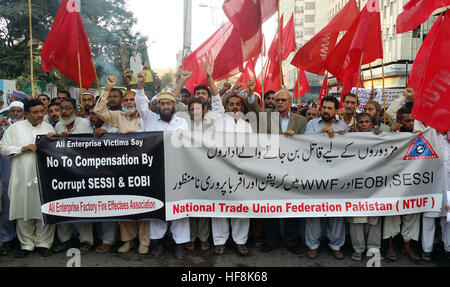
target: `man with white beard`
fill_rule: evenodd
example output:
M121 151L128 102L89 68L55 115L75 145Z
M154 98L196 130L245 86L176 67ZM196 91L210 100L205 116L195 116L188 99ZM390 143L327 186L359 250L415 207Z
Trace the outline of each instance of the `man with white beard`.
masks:
M103 121L111 126L117 127L120 133L124 133L139 132L143 130L141 122L141 118L136 108L136 104L135 100L136 92L129 90L123 95L122 104L124 108L124 111L112 111L107 109L109 93L112 91L117 82L117 77L113 76L109 76L107 79L106 86L104 92L98 101L95 107L94 111L97 116Z
M76 103L74 99L69 98L65 98L60 101L61 113L61 120L56 124L55 129L57 134L66 137L72 134L92 134L93 130L88 119L82 118L76 116ZM94 243L93 238L93 234L92 223L77 223L75 224L62 224L57 226L57 234L61 244L60 244L52 250L56 253L67 250L70 246L70 240L72 236L73 227L75 226L79 234L79 239L81 244L80 249L81 254L87 253L92 247ZM54 134L48 134L49 138Z
M118 128L118 132L123 134L137 132L141 132L142 130L141 118L136 108L135 95L137 94L133 91L129 90L123 95L122 103L124 107L124 111L113 111L107 109L109 93L113 91L117 81L117 77L113 76L109 76L106 82L106 86L104 92L98 101L94 109L94 111L98 118L105 122L105 124ZM128 221L126 222L120 222L120 233L121 239L124 243L118 250L119 253L126 253L135 246L135 239L138 235L139 241L138 253L142 255L149 253L150 237L150 221Z
M24 119L24 105L22 102L18 101L15 101L11 103L9 107L9 116L8 121L11 125L19 121L25 120Z

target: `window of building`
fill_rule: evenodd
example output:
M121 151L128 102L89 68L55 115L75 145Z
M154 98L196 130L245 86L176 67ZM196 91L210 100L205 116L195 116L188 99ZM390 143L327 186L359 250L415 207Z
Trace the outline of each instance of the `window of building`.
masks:
M315 28L309 27L308 27L304 29L304 35L311 36L309 35L314 35L315 30L313 29Z
M305 23L314 23L315 20L315 16L313 15L305 15Z
M315 2L305 2L305 10L315 10Z

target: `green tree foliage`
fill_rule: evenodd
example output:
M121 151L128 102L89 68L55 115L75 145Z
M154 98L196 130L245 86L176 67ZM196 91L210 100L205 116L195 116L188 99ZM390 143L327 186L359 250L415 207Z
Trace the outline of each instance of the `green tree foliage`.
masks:
M81 0L81 14L90 43L99 79L104 79L110 74L116 74L120 79L121 71L121 65L118 50L120 46L132 46L146 43L147 38L138 33L134 33L132 29L136 20L131 12L127 11L127 0ZM29 79L30 75L29 36L28 0L1 0L0 5L0 78L13 79ZM66 88L77 85L72 81L55 70L50 73L42 73L40 55L43 43L48 34L61 1L55 0L32 0L32 21L34 54L33 56L35 80L39 80L54 84L61 88Z
M174 75L171 73L165 73L161 78L161 90L166 90L168 88L170 89L174 83Z

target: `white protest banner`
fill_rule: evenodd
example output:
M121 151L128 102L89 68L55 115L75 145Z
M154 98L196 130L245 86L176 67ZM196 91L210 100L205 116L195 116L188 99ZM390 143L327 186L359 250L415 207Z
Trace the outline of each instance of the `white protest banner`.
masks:
M358 105L357 111L358 113L363 112L366 104L369 100L371 95L372 89L360 88L358 90L359 107ZM377 102L383 107L382 89L378 88L375 88L374 90L376 94L373 99L373 100ZM356 88L352 88L351 93L356 94Z
M325 135L300 135L292 137L273 135L279 142L273 148L260 141L264 134L230 134L198 137L188 132L176 138L179 142L175 145L171 134L165 134L165 162L170 164L165 164L166 205L166 220L172 220L185 217L252 217L261 218L282 217L331 217L386 216L434 211L441 211L444 187L444 177L441 151L437 149L437 134L433 129L427 129L422 134L398 133L383 133L378 136L372 133L351 133L330 139ZM225 136L229 146L220 147L211 141Z

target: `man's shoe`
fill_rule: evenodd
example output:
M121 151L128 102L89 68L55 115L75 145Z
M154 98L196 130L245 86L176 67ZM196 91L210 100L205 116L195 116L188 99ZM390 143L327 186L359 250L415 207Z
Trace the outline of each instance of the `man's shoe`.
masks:
M141 244L139 244L138 250L138 254L143 255L145 255L149 253L149 247Z
M70 240L69 239L68 241L61 243L53 248L52 251L53 253L57 253L65 251L69 249L72 245Z
M311 249L307 251L306 256L310 259L316 259L318 256L318 249Z
M177 244L175 247L174 253L176 258L180 260L184 259L186 254L186 251L182 244Z
M185 244L185 248L190 251L193 251L195 248L195 241L191 241L189 242L188 242Z
M134 241L132 240L128 241L127 241L118 249L118 253L126 253L130 251L130 249L134 248L135 246Z
M300 255L302 252L301 248L299 246L295 245L296 246L290 246L286 248L292 253L296 255Z
M431 258L431 253L429 252L423 252L421 255L422 260L426 262L430 262L432 261Z
M160 242L154 242L157 240L153 240L151 243L151 253L153 257L158 258L162 255L164 251L164 247L160 244L158 243Z
M93 247L93 245L87 242L83 242L80 246L79 251L80 249L80 254L83 255L87 254Z
M0 256L7 256L12 249L13 247L13 242L11 241L7 241L9 242L4 242L0 248Z
M332 254L335 258L339 260L343 260L344 258L344 254L339 250L332 250Z
M111 244L103 243L97 247L95 251L97 253L106 253L110 252L113 245Z
M24 249L20 249L16 256L14 257L19 259L28 257L29 255L33 253L33 251L26 250Z
M52 256L52 254L48 248L39 247L37 248L36 249L42 258L43 257L48 257Z
M260 249L261 252L266 253L270 252L274 249L276 248L271 245L264 242L263 243Z

